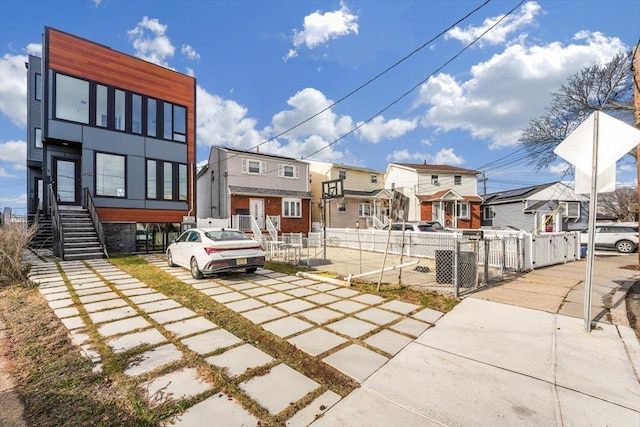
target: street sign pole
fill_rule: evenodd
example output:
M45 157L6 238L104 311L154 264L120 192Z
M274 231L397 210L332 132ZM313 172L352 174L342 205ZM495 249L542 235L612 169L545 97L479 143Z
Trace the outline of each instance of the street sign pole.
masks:
M591 330L591 311L592 285L595 255L594 253L595 243L595 221L597 206L597 186L598 156L594 153L598 153L599 135L599 113L597 110L594 115L593 138L593 148L591 182L589 210L588 233L587 267L586 272L584 296L584 329L589 334Z

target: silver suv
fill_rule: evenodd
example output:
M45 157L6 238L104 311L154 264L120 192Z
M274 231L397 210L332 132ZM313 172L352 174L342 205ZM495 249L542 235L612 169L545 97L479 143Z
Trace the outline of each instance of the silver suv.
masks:
M443 227L440 222L436 221L425 221L417 223L404 223L404 228L406 231L427 232L447 232L448 230ZM403 228L403 223L392 223L391 228L392 231L401 231Z
M599 223L595 225L595 248L602 248L616 249L619 253L630 253L636 251L638 247L638 224L634 223ZM581 234L581 244L585 246L588 242L588 230L583 230Z

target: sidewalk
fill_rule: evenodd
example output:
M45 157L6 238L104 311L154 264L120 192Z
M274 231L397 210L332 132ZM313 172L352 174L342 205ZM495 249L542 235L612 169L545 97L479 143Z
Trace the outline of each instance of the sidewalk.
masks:
M362 385L330 410L312 426L428 426L457 425L489 426L640 425L640 388L637 363L640 359L640 347L634 333L624 322L624 295L617 288L627 287L639 276L637 271L620 269L621 265L635 264L637 254L625 257L600 256L596 259L592 314L598 317L598 323L590 334L584 333L582 316L583 286L586 262L579 262L533 271L512 282L480 292L466 299L365 381ZM605 307L612 307L612 316L605 315Z

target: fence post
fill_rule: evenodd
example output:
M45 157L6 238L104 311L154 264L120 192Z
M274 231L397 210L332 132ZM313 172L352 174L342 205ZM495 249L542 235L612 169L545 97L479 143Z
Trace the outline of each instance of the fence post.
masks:
M502 258L500 276L502 277L504 276L504 272L506 268L506 258L507 260L506 251L506 241L504 237L501 239L502 247Z
M484 285L488 287L489 281L489 260L490 244L490 240L486 239L484 241Z
M457 299L459 296L459 289L458 264L458 260L460 248L460 244L459 240L456 235L455 240L453 266L453 273L454 291L454 295Z

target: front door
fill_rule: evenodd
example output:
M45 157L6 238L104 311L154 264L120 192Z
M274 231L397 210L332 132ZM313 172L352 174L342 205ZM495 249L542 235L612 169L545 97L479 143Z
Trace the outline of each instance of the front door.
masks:
M79 167L79 161L71 159L55 158L54 161L54 169L53 173L54 177L54 187L58 203L74 205L79 203L79 175L78 171Z
M250 199L250 212L251 216L255 219L260 229L264 229L264 199Z

